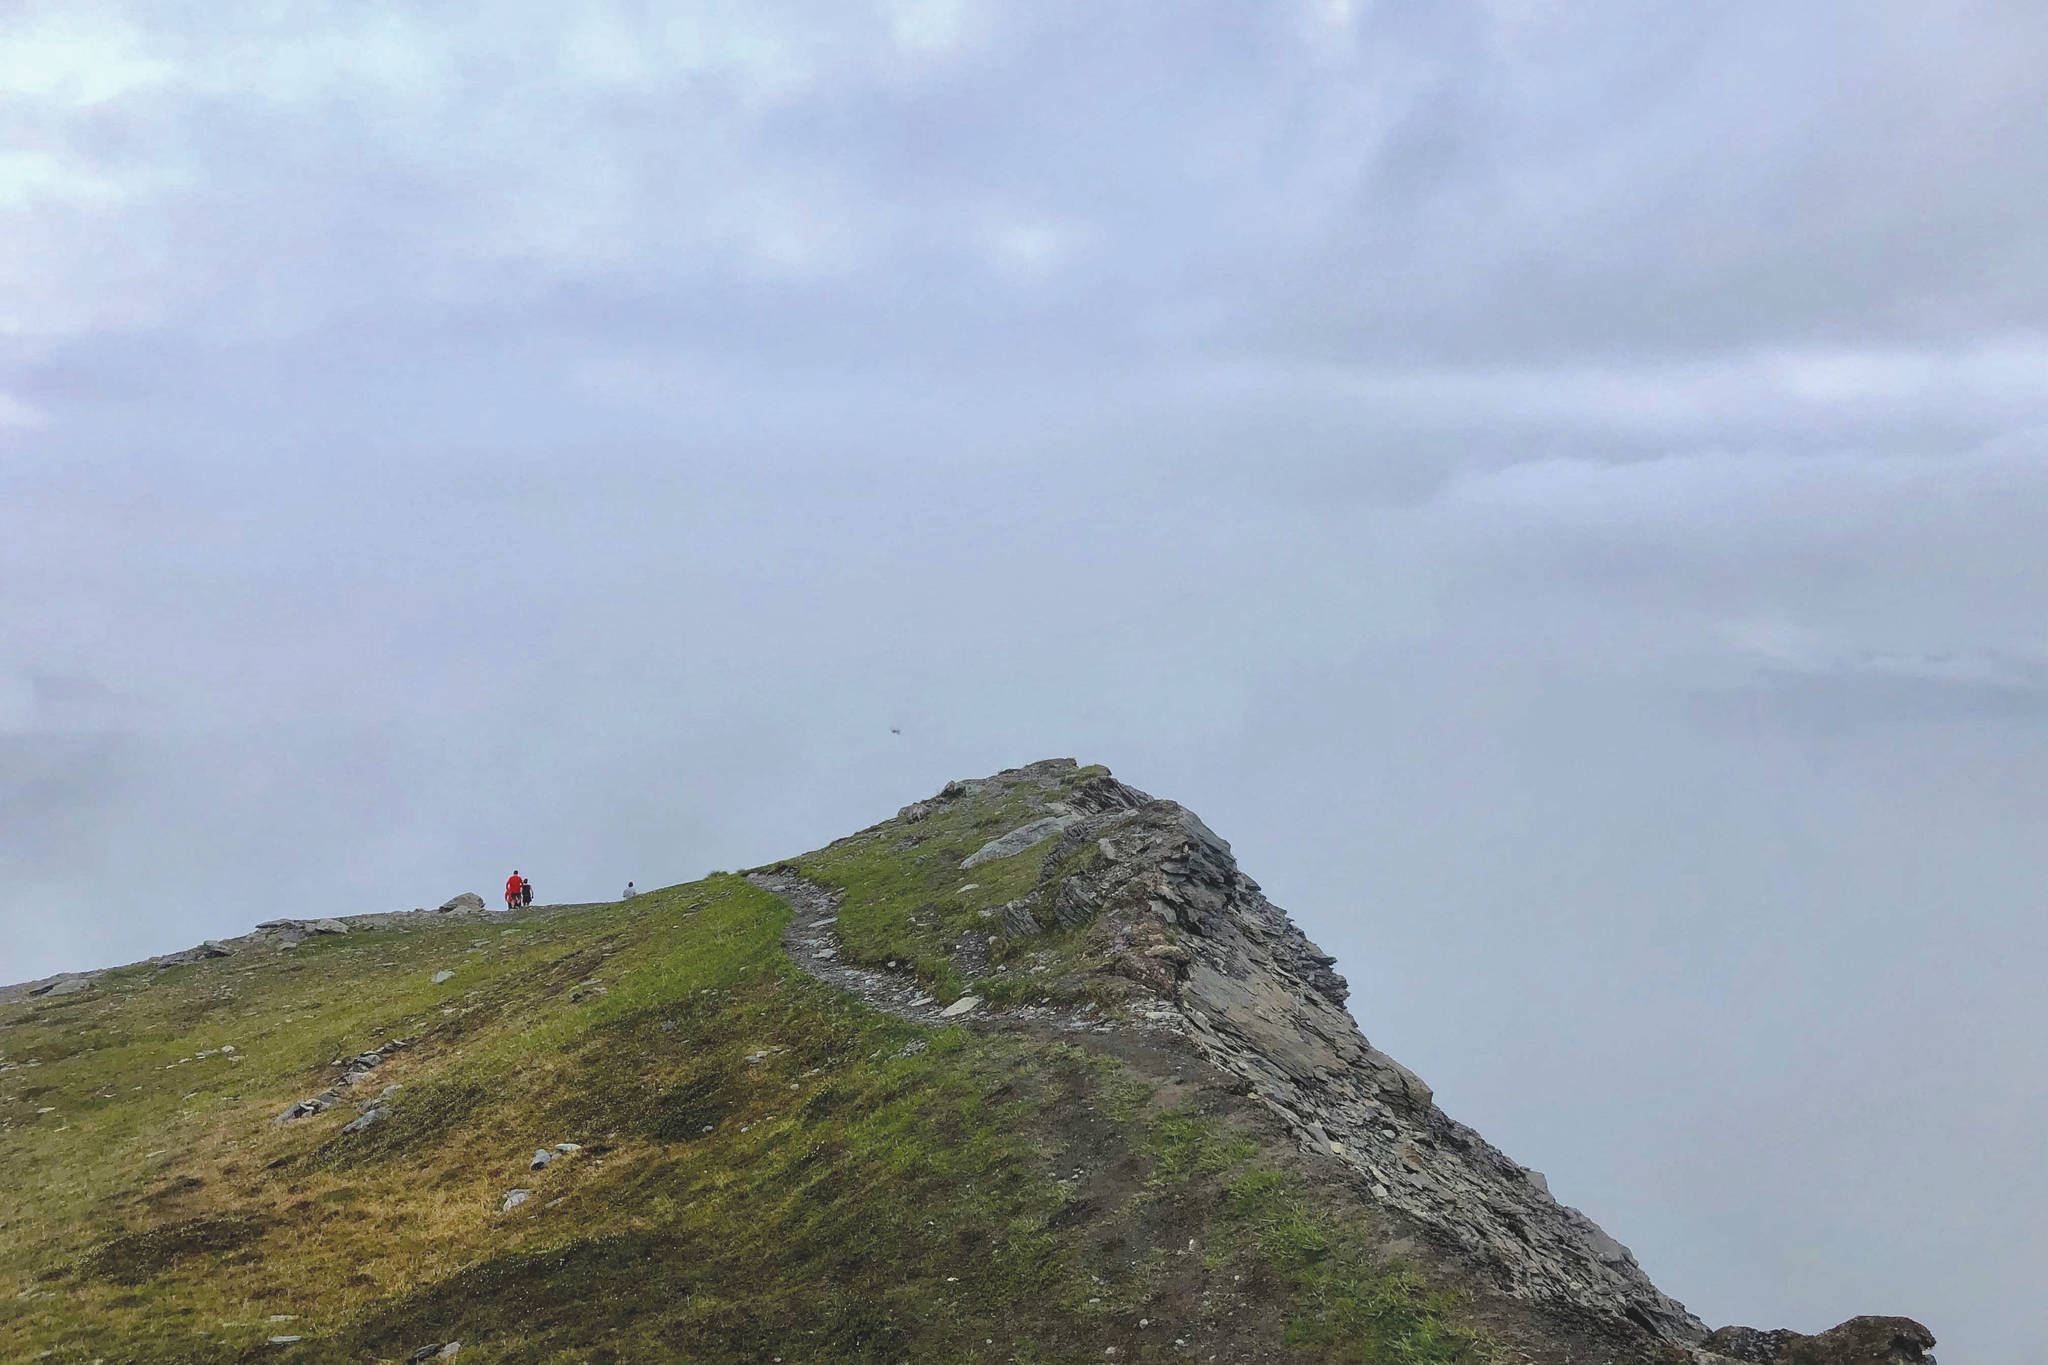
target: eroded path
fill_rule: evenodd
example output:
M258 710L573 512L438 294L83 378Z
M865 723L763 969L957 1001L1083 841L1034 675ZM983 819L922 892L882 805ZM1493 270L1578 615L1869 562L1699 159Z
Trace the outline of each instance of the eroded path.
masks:
M1106 1019L1094 1005L1025 1005L995 1010L974 996L964 996L950 1006L940 1005L911 971L854 964L842 960L842 944L837 927L843 896L791 871L748 872L748 881L790 903L792 915L782 934L783 950L793 963L815 979L854 994L878 1010L919 1023L971 1022L986 1025L1033 1026L1071 1033L1107 1033L1133 1030L1160 1032L1160 1023Z

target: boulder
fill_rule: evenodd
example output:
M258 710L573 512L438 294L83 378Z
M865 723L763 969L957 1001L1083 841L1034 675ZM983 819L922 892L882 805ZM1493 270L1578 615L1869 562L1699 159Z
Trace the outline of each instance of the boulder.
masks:
M388 1116L388 1111L381 1106L377 1106L366 1111L357 1118L344 1125L340 1131L344 1134L350 1134L362 1131Z
M484 911L487 905L480 895L471 892L463 892L438 906L438 912L443 913L466 911Z
M960 863L961 870L970 869L982 863L1017 854L1046 841L1062 833L1074 817L1046 817L1029 823L990 841Z

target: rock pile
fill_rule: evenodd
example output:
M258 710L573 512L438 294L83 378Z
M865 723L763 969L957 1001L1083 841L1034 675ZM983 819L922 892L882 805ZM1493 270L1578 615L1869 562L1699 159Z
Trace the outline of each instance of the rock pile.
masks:
M350 1089L382 1066L389 1056L410 1046L415 1039L392 1039L376 1049L366 1051L346 1060L337 1060L334 1064L342 1068L342 1073L334 1085L320 1093L298 1102L275 1117L273 1123L279 1125L288 1124L323 1112L348 1098ZM360 1131L384 1116L382 1099L388 1099L397 1087L387 1087L384 1096L362 1115L343 1129L348 1132Z

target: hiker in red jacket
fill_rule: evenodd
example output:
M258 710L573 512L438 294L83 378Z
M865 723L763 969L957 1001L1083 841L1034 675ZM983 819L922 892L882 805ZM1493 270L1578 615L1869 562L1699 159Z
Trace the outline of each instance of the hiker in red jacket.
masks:
M516 909L521 905L524 883L519 873L515 870L507 880L505 890L506 906L508 910Z

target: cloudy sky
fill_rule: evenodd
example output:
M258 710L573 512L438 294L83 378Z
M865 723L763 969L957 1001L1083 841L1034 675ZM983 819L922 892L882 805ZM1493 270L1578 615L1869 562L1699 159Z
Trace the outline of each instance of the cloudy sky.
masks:
M1603 1222L1705 1319L1817 1330L1859 1311L1914 1314L1975 1365L2032 1361L2048 1250L2048 926L2048 119L2048 10L2034 1L1284 0L1263 4L876 2L216 5L12 1L0 20L0 978L132 960L277 916L410 908L529 871L546 899L593 898L815 847L959 776L1070 754L1198 809L1351 977L1364 1030L1431 1080L1442 1100Z

